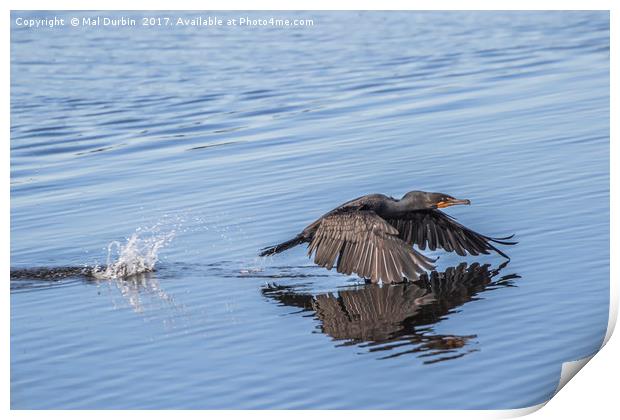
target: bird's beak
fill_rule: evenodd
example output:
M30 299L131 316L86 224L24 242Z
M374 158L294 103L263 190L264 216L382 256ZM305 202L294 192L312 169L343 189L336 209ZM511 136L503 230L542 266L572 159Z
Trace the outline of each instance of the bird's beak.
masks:
M438 202L437 204L437 208L443 208L452 206L457 205L469 205L471 204L470 200L466 199L446 199L448 200Z

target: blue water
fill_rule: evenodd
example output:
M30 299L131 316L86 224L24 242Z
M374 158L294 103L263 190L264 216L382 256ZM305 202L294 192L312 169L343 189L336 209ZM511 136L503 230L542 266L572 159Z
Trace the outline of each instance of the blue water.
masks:
M16 17L43 17L51 13L13 12L11 36L11 267L16 271L11 280L11 407L17 408L519 408L549 400L557 385L562 362L593 354L601 345L607 326L609 295L609 16L608 12L307 12L229 12L218 16L310 18L315 24L302 27L85 27L25 28L15 25ZM414 189L438 191L473 200L471 205L446 210L472 229L488 235L516 234L519 245L504 249L512 258L506 267L498 255L465 258L437 250L439 275L419 285L371 286L358 279L312 266L301 247L271 258L256 258L258 249L289 238L324 212L358 195L375 192L397 196ZM79 274L79 268L107 264L109 243L124 244L133 233L145 250L152 240L175 236L158 251L156 271L126 279L95 279ZM193 16L210 13L177 12L145 13L125 12L116 16ZM70 12L55 14L66 19L98 14ZM111 245L110 261L115 261L117 246ZM51 267L74 267L50 274Z

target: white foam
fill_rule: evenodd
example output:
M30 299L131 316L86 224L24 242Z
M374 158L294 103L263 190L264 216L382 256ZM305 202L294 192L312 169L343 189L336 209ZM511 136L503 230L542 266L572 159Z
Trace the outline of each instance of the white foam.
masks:
M160 232L158 225L156 229L138 229L129 237L124 245L117 241L111 242L108 246L107 264L103 267L95 267L92 273L94 277L104 279L117 279L130 277L142 273L153 271L157 262L159 261L158 256L160 249L169 244L175 235L175 230L167 232Z

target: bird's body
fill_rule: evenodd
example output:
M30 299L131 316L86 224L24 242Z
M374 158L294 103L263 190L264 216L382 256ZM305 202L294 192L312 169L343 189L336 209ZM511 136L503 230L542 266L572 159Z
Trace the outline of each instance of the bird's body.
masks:
M427 247L432 250L439 248L462 255L480 255L494 251L506 258L509 257L494 246L492 242L507 245L515 244L506 240L512 237L493 238L479 234L469 229L438 209L458 204L469 204L469 200L458 200L446 194L411 191L398 200L382 194L366 195L347 202L328 212L309 225L293 239L262 250L260 256L272 255L284 251L302 243L308 243L308 256L314 255L314 263L329 269L336 267L338 272L345 274L354 273L375 283L381 281L385 283L399 282L405 279L414 281L426 270L432 270L434 261L412 248L414 244L423 250Z

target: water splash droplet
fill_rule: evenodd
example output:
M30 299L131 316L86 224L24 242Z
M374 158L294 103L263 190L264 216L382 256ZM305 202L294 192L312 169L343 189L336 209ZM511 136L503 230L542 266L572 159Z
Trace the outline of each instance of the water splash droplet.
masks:
M93 277L104 279L116 279L130 277L142 273L153 271L156 263L159 261L158 254L161 249L172 241L176 232L173 230L169 232L160 232L159 229L138 229L128 238L125 244L115 241L111 242L107 248L107 264L103 267L95 267L92 272ZM147 236L150 231L151 235Z

